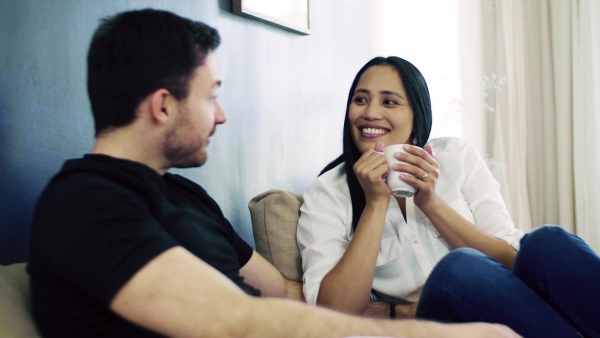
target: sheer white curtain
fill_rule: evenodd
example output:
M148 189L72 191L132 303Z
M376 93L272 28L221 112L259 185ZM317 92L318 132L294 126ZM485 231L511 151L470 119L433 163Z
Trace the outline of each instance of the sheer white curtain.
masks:
M504 188L503 192L516 225L525 231L546 223L558 224L579 235L596 250L600 252L600 182L596 177L600 170L600 139L597 135L600 125L600 2L595 0L527 0L483 0L484 52L484 71L495 90L487 98L488 114L488 146L493 160L503 164L505 169L495 173Z
M572 24L574 41L573 46L573 94L574 172L576 233L589 243L596 252L600 252L600 181L598 177L600 173L600 28L600 2L596 0L580 0L572 4L571 13L578 20Z

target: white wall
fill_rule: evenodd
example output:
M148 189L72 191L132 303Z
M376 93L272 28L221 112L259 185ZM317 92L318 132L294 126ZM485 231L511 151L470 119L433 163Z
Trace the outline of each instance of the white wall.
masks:
M464 138L482 152L485 153L485 114L482 108L483 89L482 82L481 48L479 22L481 14L479 1L461 0L373 0L373 56L398 56L411 62L422 72L429 86L432 101L433 115L433 124L431 137L452 136Z

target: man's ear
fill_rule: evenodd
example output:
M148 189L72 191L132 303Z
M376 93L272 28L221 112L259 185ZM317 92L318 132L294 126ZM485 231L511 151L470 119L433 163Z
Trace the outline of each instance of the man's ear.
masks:
M167 89L161 88L150 94L149 100L149 105L150 115L152 119L155 123L164 124L166 123L169 117L171 117L174 112L175 107L174 104L176 101L175 99Z

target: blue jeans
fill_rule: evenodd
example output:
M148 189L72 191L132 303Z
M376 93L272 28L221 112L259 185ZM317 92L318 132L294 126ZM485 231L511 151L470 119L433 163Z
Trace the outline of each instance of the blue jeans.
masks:
M524 337L600 337L600 258L578 237L557 226L544 226L524 236L512 272L494 259L473 249L454 249L438 263L423 288L416 317L445 322L485 322L505 324Z

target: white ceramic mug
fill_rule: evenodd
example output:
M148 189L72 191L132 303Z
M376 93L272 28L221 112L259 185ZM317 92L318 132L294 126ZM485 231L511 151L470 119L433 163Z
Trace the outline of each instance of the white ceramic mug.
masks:
M413 196L416 192L416 188L400 179L400 175L411 175L406 173L401 173L392 169L394 163L406 163L399 160L394 157L394 153L398 152L405 153L407 152L404 149L404 144L393 144L395 145L390 145L385 148L383 153L386 159L386 161L390 169L388 176L386 178L386 182L388 186L391 190L393 195L397 197L409 197Z

